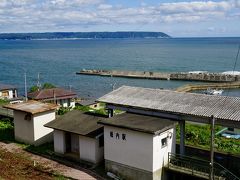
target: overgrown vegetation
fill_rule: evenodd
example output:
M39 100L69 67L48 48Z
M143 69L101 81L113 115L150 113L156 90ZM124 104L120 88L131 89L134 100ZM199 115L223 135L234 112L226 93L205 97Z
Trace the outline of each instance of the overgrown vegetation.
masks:
M39 146L29 145L24 145L23 148L24 149L28 151L40 154L43 154L47 155L54 156L54 147L53 143L46 143Z
M63 115L68 112L73 108L70 107L60 107L57 112L58 115Z
M0 106L3 105L10 103L9 102L9 100L5 99L0 99Z
M186 123L185 128L185 141L187 145L190 145L195 147L199 147L204 149L209 150L210 146L210 140L211 132L210 125L199 125ZM240 153L240 140L234 139L228 139L220 135L216 135L215 138L215 149L220 152L225 152L229 153L238 154ZM177 141L180 141L180 129L178 125L177 128ZM215 129L215 133L221 130L222 129L221 126L216 126Z
M105 108L95 109L91 108L88 106L77 106L73 109L79 110L85 112L91 112L102 115L107 115L107 110L106 112Z
M0 120L0 140L3 141L14 141L14 130L13 121L10 119L8 118L4 118Z

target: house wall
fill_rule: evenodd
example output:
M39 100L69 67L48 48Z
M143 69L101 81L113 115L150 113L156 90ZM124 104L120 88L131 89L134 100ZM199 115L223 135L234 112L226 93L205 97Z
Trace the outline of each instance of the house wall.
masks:
M153 172L153 135L139 132L130 130L113 127L108 126L104 126L104 159L108 161L117 162L117 163L129 166L143 170ZM126 134L126 140L122 140L122 134ZM119 133L120 135L119 139L116 138L116 133ZM110 136L110 132L113 132L113 137Z
M162 167L163 167L168 164L168 152L175 153L175 146L176 142L175 137L175 127L164 132L159 135L154 136L153 141L153 172L156 172L154 176L154 179L161 179L162 175ZM166 146L162 146L162 139L165 139L163 138L167 138L167 144ZM170 139L170 135L171 133L171 137Z
M97 163L101 162L104 158L104 146L100 147L99 146L99 139L96 139L96 144L95 159L96 163Z
M23 142L29 144L35 143L34 142L33 122L32 118L32 116L30 120L25 120L25 116L28 113L19 111L14 111L14 129L15 139L18 141Z
M155 171L157 170L168 163L168 153L170 152L175 153L175 139L173 136L174 133L175 135L175 130L173 129L171 129L167 131L162 133L162 134L154 136L153 141L153 171ZM162 148L162 144L161 140L164 138L167 138L167 146L163 147ZM168 134L170 133L172 134L172 138L168 138Z
M34 143L35 145L39 145L43 143L51 141L53 139L52 135L53 129L45 127L43 126L47 123L55 119L55 110L51 110L53 111L49 111L41 113L35 114L33 117L34 135Z
M8 98L9 99L13 98L13 90L2 90L4 91L0 91L0 98ZM7 94L7 95L4 94L8 93Z
M89 162L93 163L97 163L103 160L103 153L104 149L103 147L99 147L99 143L98 139L88 137L75 134L72 133L71 136L71 150L72 152L76 152L76 148L78 148L80 160L88 161ZM66 145L65 132L60 130L56 130L55 128L54 133L54 150L56 153L64 155L66 151ZM76 144L76 138L78 139L78 143L80 144Z
M65 132L64 131L56 130L55 128L54 133L54 150L56 153L63 154L66 152Z
M98 139L88 137L79 135L79 147L80 159L86 161L93 163L97 163L101 161L103 158L103 147L100 148Z
M163 176L162 167L168 163L168 152L175 152L175 128L170 129L164 132L159 135L153 135L145 133L124 129L115 127L108 126L104 126L104 154L105 164L106 170L114 173L125 179L143 179L151 179L155 180L164 179ZM162 146L162 139L167 138L167 144L164 146ZM122 140L122 134L126 134L126 140ZM115 138L117 133L119 133L119 139ZM114 133L112 138L110 132ZM170 132L171 134L171 139L170 136Z
M70 107L74 108L75 106L75 101L72 99L64 99L60 100L57 100L57 104L62 106L63 107Z

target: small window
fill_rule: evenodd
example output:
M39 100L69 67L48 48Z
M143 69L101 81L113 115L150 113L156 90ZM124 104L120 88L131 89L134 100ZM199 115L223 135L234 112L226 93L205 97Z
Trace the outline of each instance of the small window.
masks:
M234 131L234 128L228 128L228 131Z
M99 147L103 147L104 145L104 136L102 134L99 138Z
M162 139L161 142L162 148L166 147L167 145L167 137L166 137Z

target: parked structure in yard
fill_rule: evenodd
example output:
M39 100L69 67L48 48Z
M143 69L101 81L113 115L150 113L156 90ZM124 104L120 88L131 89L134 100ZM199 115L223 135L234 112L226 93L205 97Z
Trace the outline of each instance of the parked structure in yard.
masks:
M176 122L161 118L151 116L128 113L124 113L98 122L104 126L104 153L105 165L106 171L111 172L125 179L134 179L138 180L153 179L159 179L163 176L162 171L163 167L167 165L168 161L168 153L175 153L175 145L176 141L175 134L175 126Z
M3 107L14 110L14 129L15 139L18 141L34 145L39 145L41 144L52 140L52 129L43 126L45 124L55 119L55 110L58 106L54 104L44 103L31 100L33 101L29 101L21 103L15 104L10 104Z
M17 92L17 88L11 85L4 84L0 84L0 99L10 99L17 98L18 96Z
M94 100L88 99L90 100L81 100L78 102L77 103L78 105L83 106L87 106L93 109L100 109L100 103L99 103Z
M34 100L46 102L53 103L60 105L63 107L70 107L74 108L75 106L75 99L77 96L78 95L74 92L60 88L52 88L48 89L44 89L37 91L28 93L28 98Z
M103 132L103 126L96 123L100 120L104 118L96 115L84 113L78 110L74 110L69 112L55 120L46 124L45 127L54 128L54 151L58 154L76 158L77 160L81 160L96 164L96 163L100 162L103 158L104 145Z

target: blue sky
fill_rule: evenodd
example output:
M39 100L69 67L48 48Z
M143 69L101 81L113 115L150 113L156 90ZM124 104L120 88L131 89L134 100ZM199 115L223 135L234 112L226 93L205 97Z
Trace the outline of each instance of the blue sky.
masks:
M240 36L240 0L213 0L209 1L175 0L0 0L0 33L17 32L46 32L81 31L85 32L92 31L159 31L164 32L174 37L193 37Z

